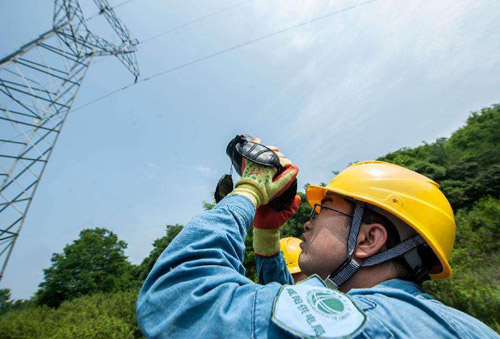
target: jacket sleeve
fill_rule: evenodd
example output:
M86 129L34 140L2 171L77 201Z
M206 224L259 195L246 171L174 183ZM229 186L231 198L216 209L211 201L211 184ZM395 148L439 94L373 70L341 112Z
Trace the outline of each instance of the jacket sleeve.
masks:
M269 258L256 256L256 261L257 273L258 279L260 284L264 285L272 282L276 282L282 284L294 285L294 280L287 268L286 263L282 254L280 254Z
M245 270L243 265L244 245L247 229L251 224L255 211L253 204L246 197L235 195L223 199L215 208L192 219L176 237L158 259L142 287L137 304L137 321L142 331L147 337L170 338L188 338L197 337L210 338L233 337L276 337L285 334L271 322L272 303L281 286L275 283L264 286L255 284L244 276Z

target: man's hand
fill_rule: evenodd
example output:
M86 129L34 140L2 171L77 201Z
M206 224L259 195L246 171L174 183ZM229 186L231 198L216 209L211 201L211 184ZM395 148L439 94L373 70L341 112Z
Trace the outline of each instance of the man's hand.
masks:
M268 205L264 205L258 208L253 222L253 226L257 228L264 229L275 229L280 227L296 213L300 205L301 200L300 196L296 195L294 199L290 205L284 210L280 211L276 211ZM273 146L267 146L271 149L277 154L280 160L280 164L285 168L289 168L292 166L292 162L283 155L279 150L279 149ZM257 142L261 142L257 138Z
M296 195L291 204L284 210L280 211L276 211L267 204L261 206L257 209L253 224L254 228L253 241L254 251L257 256L266 257L276 256L280 252L279 237L280 239L279 229L284 223L297 213L301 200L300 196ZM267 146L277 154L280 160L280 164L285 168L290 169L292 166L292 162L279 152L279 149L273 146ZM254 141L260 143L260 139L254 139Z
M242 177L236 184L236 188L229 195L238 194L243 195L249 198L258 209L262 205L266 205L273 199L282 193L292 184L298 173L299 169L295 166L288 165L283 167L289 167L275 179L274 177L277 171L276 168L263 166L253 162L247 159L243 158L242 165ZM282 164L291 164L291 162L283 156L279 158Z
M284 210L277 212L268 205L264 205L258 208L253 223L254 228L253 233L253 244L255 255L263 257L271 257L280 253L280 235L279 228L294 215L296 214L301 202L300 196L296 195L292 203Z
M260 229L275 229L279 228L287 221L296 214L300 205L301 199L299 195L296 195L294 199L290 205L284 210L280 211L276 211L268 205L263 205L257 209L255 217L253 221L253 226Z

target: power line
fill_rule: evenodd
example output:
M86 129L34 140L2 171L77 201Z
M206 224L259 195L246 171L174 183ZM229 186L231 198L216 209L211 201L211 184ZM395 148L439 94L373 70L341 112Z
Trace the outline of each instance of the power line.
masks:
M111 9L115 9L122 6L134 1L137 1L135 0L128 0L121 2L116 5L106 9L104 9L97 13L85 19L87 21L88 21L104 13L105 10Z
M163 32L157 34L153 36L140 41L140 44L143 44L149 42L179 29L199 22L227 11L254 0L246 0L237 3L228 7L224 8L220 10L206 15L193 20L175 27ZM133 0L128 0L131 1L135 1Z
M117 8L129 3L134 1L136 0L128 0L126 1L125 1L114 6L113 7L113 8Z
M213 53L174 67L149 76L138 81L127 85L121 88L115 90L73 109L73 111L77 111L94 103L102 100L119 92L141 83L148 81L155 78L189 66L194 64L214 57L257 42L296 28L336 15L341 13L361 7L376 1L378 0L370 0L336 11L331 12L326 14L279 30L268 34L222 50Z
M199 22L212 17L223 13L224 12L228 11L253 0L247 0L236 3L230 6L203 16L172 28L168 30L155 35L138 42L136 46L142 44L144 44L165 35L177 30ZM130 0L123 2L112 8L115 8L136 0ZM93 62L95 64L105 59L101 59ZM88 20L102 13L98 13L90 18L86 20Z

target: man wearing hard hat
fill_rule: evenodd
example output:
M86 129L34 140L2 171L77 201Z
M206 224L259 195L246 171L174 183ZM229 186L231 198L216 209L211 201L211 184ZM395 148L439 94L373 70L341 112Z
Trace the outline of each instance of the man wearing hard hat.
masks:
M162 254L143 285L137 304L137 318L141 329L147 337L182 338L281 338L285 337L366 338L437 338L499 338L497 334L479 321L459 311L442 304L423 292L419 284L423 279L447 279L453 274L449 262L455 235L455 223L451 207L435 182L415 172L392 164L372 161L356 163L343 171L324 187L311 185L307 187L306 197L313 210L309 221L305 223L299 263L301 269L309 278L293 286L291 280L260 285L245 278L243 264L246 234L256 214L290 185L298 173L298 168L292 165L275 179L276 169L259 165L243 158L242 177L231 194L218 203L216 207L193 218ZM256 224L261 228L254 228L254 236L263 237L257 243L257 250L266 254L279 253L279 224L290 215L274 214L267 209L267 220L275 220L270 224ZM291 211L299 205L295 199Z

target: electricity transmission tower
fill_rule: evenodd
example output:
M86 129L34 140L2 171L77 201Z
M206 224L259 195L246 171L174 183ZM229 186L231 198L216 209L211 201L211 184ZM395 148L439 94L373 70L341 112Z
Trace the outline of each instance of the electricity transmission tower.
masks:
M53 23L53 28L6 57L0 60L0 269L0 280L2 279L6 266L22 227L28 210L59 135L87 71L94 57L112 55L118 58L123 64L137 79L139 72L135 56L136 47L138 41L132 38L128 30L117 17L107 0L92 0L119 40L120 44L113 44L90 31L78 0L55 0Z

